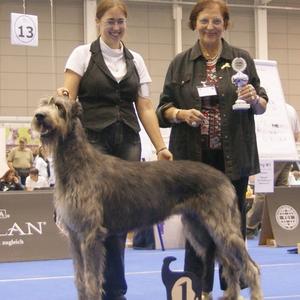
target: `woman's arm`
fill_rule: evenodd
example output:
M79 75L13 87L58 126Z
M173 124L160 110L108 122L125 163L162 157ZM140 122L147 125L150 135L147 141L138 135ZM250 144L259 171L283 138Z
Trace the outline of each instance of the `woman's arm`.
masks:
M198 127L201 123L205 117L199 110L195 109L183 109L175 106L179 105L174 103L179 101L177 100L175 95L174 86L172 83L173 79L174 69L175 60L173 60L170 65L167 72L165 79L163 90L160 96L160 102L156 111L157 116L161 127L169 127L173 124L180 123L184 122L193 127Z
M67 69L64 74L64 86L57 89L57 94L61 96L63 96L64 95L69 97L69 99L75 101L77 97L78 93L79 86L81 78L81 76L69 69Z
M15 150L13 149L9 152L7 160L7 166L8 164L9 169L14 170L13 163Z
M267 101L263 98L258 95L255 88L251 84L247 84L239 90L238 95L239 99L241 99L245 101L250 104L255 114L262 114L265 112L267 105Z
M147 99L139 96L136 102L136 107L139 118L141 121L144 128L156 150L157 155L159 159L172 160L172 155L167 148L165 144L161 135L157 118L150 99Z
M249 72L249 83L242 88L239 92L239 97L241 93L242 95L241 99L243 99L248 103L250 104L255 114L263 114L266 110L268 101L268 97L265 90L260 84L260 79L257 73L257 72L254 60L249 56L248 56L246 60L247 62Z
M256 115L257 114L262 114L266 111L267 105L267 101L263 98L257 95L257 98L255 102L251 104L253 109Z
M199 110L195 109L179 109L174 107L170 107L164 111L164 118L169 121L167 122L174 123L180 123L184 122L193 127L197 127L204 121L205 117Z

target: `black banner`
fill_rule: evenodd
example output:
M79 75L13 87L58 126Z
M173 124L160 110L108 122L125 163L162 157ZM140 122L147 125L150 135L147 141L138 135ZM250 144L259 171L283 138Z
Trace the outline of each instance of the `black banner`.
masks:
M0 192L0 262L21 261L30 260L59 259L70 258L67 239L59 230L53 220L53 190L45 191L36 191L30 192L26 191L10 192Z

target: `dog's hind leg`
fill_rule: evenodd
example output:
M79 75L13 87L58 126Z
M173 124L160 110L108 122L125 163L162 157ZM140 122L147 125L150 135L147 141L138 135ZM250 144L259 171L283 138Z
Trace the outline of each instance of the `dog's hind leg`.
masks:
M228 287L226 291L226 299L231 300L237 299L237 295L239 292L240 287L239 286L240 278L242 278L246 284L250 287L252 296L251 297L252 300L263 300L260 285L259 268L250 257L246 248L245 242L239 229L240 223L238 218L232 217L229 213L227 219L226 226L219 225L217 218L211 213L209 221L205 224L216 246L217 259L223 267L223 275Z
M204 224L196 214L188 214L182 216L182 222L184 227L185 235L197 254L204 260L208 257L211 246L211 244L214 244L216 248L216 255L217 257L220 250L216 244L216 236L212 235L209 226L207 226L208 221ZM228 300L234 300L238 299L239 291L239 270L232 265L224 258L225 268L225 274L223 274L228 284L229 290L228 289L229 295ZM203 273L203 279L207 275L205 274L206 270L204 268ZM211 222L214 224L218 224L219 223ZM204 228L200 231L199 228Z
M258 266L250 259L245 263L244 264L244 277L247 281L250 287L251 293L251 300L262 300L263 298L263 294L261 290L260 283L260 274Z
M83 236L84 241L82 244L82 253L84 264L84 270L85 290L87 295L85 300L102 300L103 284L103 278L105 259L104 234L99 233L99 230L90 228L90 230L85 232L84 237Z
M218 257L220 262L223 266L223 274L225 279L228 284L228 288L226 291L226 299L233 299L232 294L230 282L233 281L232 277L236 278L236 274L240 278L250 287L251 293L251 300L262 300L263 298L260 286L260 281L259 268L253 261L250 257L248 253L243 239L239 236L232 235L226 239L226 243L223 245Z
M84 264L82 255L81 250L81 243L79 239L78 238L77 234L69 230L67 230L70 243L70 245L73 261L75 276L75 282L78 293L78 299L81 300L85 300L86 298L85 282L84 275Z
M263 299L263 295L260 284L260 272L259 268L256 264L251 258L245 248L243 251L246 251L244 258L245 258L243 262L242 263L243 271L242 275L245 280L248 284L250 288L251 292L251 300L261 300Z
M215 247L214 243L206 229L199 221L197 215L191 214L183 215L182 216L182 221L184 232L185 237L189 242L191 246L195 251L200 260L196 267L192 259L190 265L188 258L185 262L189 272L190 271L193 272L200 278L201 282L202 292L208 293L212 292L213 286L214 271L215 251ZM200 297L201 300L201 294Z
M222 277L225 281L227 286L226 292L225 290L223 299L230 300L234 300L238 299L239 291L240 293L240 288L239 281L241 273L241 268L240 264L235 261L231 258L227 256L223 256L223 253L217 253L218 260L223 269L222 270Z
M218 190L214 189L212 193L208 193L201 195L201 199L190 200L191 205L189 211L193 212L193 218L187 218L185 223L187 228L187 237L197 253L201 253L199 245L203 244L201 233L197 231L198 224L205 227L216 247L216 255L218 260L223 267L223 275L228 287L226 291L227 299L234 300L238 299L239 291L240 288L239 283L241 277L245 279L245 283L249 285L252 295L252 300L262 300L262 295L260 287L259 272L258 268L250 258L245 245L240 229L241 228L240 215L234 200L235 196L231 188L225 186L224 188Z

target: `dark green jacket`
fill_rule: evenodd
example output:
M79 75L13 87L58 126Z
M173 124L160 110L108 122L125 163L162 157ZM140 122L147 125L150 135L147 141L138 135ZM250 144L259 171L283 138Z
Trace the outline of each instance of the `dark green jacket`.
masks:
M231 77L236 73L231 67L232 60L236 57L243 57L247 63L247 68L244 72L249 76L249 83L253 85L259 95L268 101L268 98L265 91L260 85L260 81L253 60L250 56L247 51L230 46L227 42L223 40L223 49L220 57L217 63L217 70L218 82L217 91L219 98L221 117L221 135L225 166L225 173L233 180L246 176L255 174L259 172L259 165L255 131L254 112L252 108L246 111L233 111L232 106L237 98L236 88L231 81ZM196 88L201 84L201 81L206 81L206 62L200 49L198 40L193 47L177 55L170 64L165 80L163 91L160 97L160 102L157 110L157 114L159 121L161 127L168 127L172 126L169 147L175 159L185 159L201 161L202 157L201 141L199 128L193 128L185 123L175 124L169 123L163 116L164 111L169 107L173 106L177 108L186 109L196 108L201 110L201 101Z
M81 79L78 94L79 101L81 102L83 109L82 123L84 127L94 131L99 131L118 121L123 122L130 127L137 133L140 129L133 102L137 101L139 85L139 76L133 61L133 56L128 49L124 46L124 55L127 67L127 72L123 79L118 83L105 64L98 39L92 43L90 48L91 54L91 58L88 67L86 71Z

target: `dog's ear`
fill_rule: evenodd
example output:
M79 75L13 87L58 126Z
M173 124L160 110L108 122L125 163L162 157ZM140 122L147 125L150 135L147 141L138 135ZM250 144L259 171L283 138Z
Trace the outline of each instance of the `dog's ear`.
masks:
M39 100L39 106L47 105L49 103L50 99L51 98L45 97L41 98Z
M54 104L55 102L55 97L53 96L51 96L48 101L48 104Z
M82 107L79 101L77 100L75 101L73 101L71 111L72 115L75 117L81 118L82 112Z

